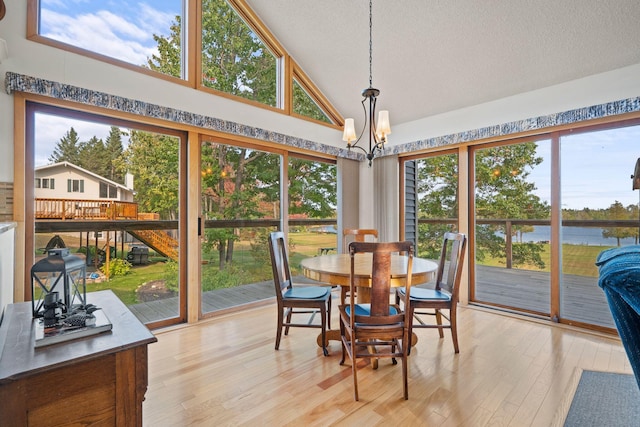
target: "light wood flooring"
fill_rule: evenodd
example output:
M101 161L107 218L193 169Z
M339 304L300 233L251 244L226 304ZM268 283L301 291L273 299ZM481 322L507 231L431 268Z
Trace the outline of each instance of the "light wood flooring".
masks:
M364 364L358 371L360 402L353 401L351 366L340 366L340 344L331 341L329 357L324 357L316 343L317 329L292 328L288 336L283 336L279 351L274 350L276 306L272 304L169 330L154 331L159 341L149 346L149 385L143 408L144 426L213 426L234 425L279 426L351 425L426 426L549 426L556 424L568 410L566 397L580 369L632 373L624 349L617 338L536 320L470 307L458 309L460 354L454 355L449 331L445 331L445 339L439 339L436 330L417 330L419 341L409 358L409 401L402 399L402 376L400 362L395 366L388 360L381 360L377 371ZM336 303L333 310L332 328L338 328Z

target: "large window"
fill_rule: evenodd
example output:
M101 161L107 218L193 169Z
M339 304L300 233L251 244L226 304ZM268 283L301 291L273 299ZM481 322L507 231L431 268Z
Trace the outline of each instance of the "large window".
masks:
M505 307L509 307L549 317L551 288L550 271L550 211L551 190L550 186L551 140L540 139L520 141L504 145L477 148L473 150L474 202L474 259L470 261L474 269L474 281L471 294L474 301ZM535 232L540 224L544 225Z
M615 328L604 294L597 284L598 274L595 259L601 251L611 248L638 244L639 228L636 221L640 219L640 192L633 190L631 176L634 172L634 166L640 155L640 125L607 129L597 129L560 136L560 144L562 220L561 238L562 252L562 268L560 293L560 310L562 318L571 322L593 324L610 328Z
M31 173L46 170L48 174L66 182L66 188L49 195L54 189L54 178L40 178L41 188L51 187L44 197L35 189L27 193L33 194L33 233L27 237L33 250L26 260L37 260L45 256L47 248L64 247L85 261L87 270L87 292L110 289L144 322L152 326L160 326L181 321L186 317L183 303L186 275L180 271L181 223L181 133L61 109L32 104L27 121L33 123L33 135L34 169ZM135 189L124 186L127 179L135 183Z
M289 155L287 192L288 198L289 237L291 245L290 255L293 274L299 273L298 269L299 261L305 257L318 255L324 253L336 253L338 245L337 226L337 168L335 163L308 158L296 157Z
M338 127L344 120L315 85L306 76L243 0L204 0L200 2L181 0L166 0L150 2L130 2L122 0L106 2L88 1L68 3L55 0L29 0L27 34L30 40L53 46L168 80L181 79L192 87L233 97L239 100ZM188 22L192 29L185 27Z
M404 162L405 198L405 238L414 242L418 256L433 259L438 259L442 243L442 236L444 232L458 230L458 157L456 152L445 152Z
M281 107L278 73L281 54L273 52L254 31L225 0L202 0L202 84L207 87L273 107Z
M273 298L274 293L270 260L267 245L269 233L285 226L282 212L287 202L291 268L294 275L298 274L298 263L303 257L317 255L322 248L336 248L336 167L332 162L290 156L284 153L267 152L253 147L233 145L206 137L201 144L201 264L200 274L201 288L201 312L205 314L260 300ZM284 171L283 162L288 157L288 169ZM287 181L282 179L286 171Z
M183 55L182 46L186 45L181 38L183 32L181 28L183 0L166 0L150 2L126 1L122 0L105 2L62 2L55 0L39 0L39 16L37 34L43 38L111 58L129 64L150 69L179 78L184 77Z

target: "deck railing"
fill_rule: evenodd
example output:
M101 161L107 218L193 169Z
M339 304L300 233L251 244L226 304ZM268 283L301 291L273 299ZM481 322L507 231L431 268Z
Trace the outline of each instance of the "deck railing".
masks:
M491 225L503 229L505 238L506 269L512 268L513 248L513 230L518 226L551 226L551 220L547 219L485 219L477 218L475 224L482 225ZM636 239L637 244L640 233L640 220L562 220L562 227L569 227L590 228L603 229L608 228L612 229L619 228L637 229L636 235L628 236ZM453 229L457 223L457 219L452 218L442 219L423 219L418 220L418 224L444 224L452 226ZM611 243L615 246L615 238Z
M52 219L65 220L84 219L91 220L100 219L105 220L138 219L138 203L108 200L77 200L61 199L37 198L35 201L35 219Z

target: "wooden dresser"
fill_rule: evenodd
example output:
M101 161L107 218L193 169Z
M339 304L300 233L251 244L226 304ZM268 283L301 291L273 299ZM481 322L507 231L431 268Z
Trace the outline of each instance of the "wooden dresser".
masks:
M87 293L87 302L102 308L113 325L112 331L36 349L34 347L34 328L32 324L31 302L12 304L7 305L0 329L0 423L3 427L16 426L88 425L113 426L142 426L142 404L148 383L147 360L147 345L158 340L128 309L111 291Z

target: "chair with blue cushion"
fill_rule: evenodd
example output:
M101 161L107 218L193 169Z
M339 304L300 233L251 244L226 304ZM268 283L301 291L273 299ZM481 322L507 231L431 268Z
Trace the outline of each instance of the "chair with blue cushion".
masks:
M283 327L287 336L290 327L322 328L321 329L324 356L328 355L326 344L326 330L330 328L331 306L331 288L322 286L294 286L292 281L287 250L287 243L283 232L271 232L269 238L269 245L278 309L277 331L275 349L279 350ZM305 314L310 315L308 323L292 323L293 314ZM321 319L320 325L313 323L314 317L319 311Z
M408 318L398 305L391 303L391 276L392 254L403 253L407 256L407 267L405 289L406 295L410 292L413 255L412 243L407 241L383 243L367 242L353 242L349 244L350 264L350 290L352 295L356 288L355 277L356 266L363 257L372 256L371 289L371 303L356 303L352 297L349 303L340 305L340 326L342 346L342 358L339 364L344 365L346 354L351 359L352 373L354 384L354 399L358 402L357 367L357 360L363 358L373 362L379 358L392 358L393 364L397 363L395 358L401 358L403 374L404 398L408 400L407 363L408 347L410 340Z
M438 329L440 338L444 337L443 329L447 328L451 330L452 337L455 353L459 353L457 334L457 318L456 314L463 262L466 244L466 238L465 234L447 232L444 236L434 289L417 287L412 289L410 296L410 304L406 304L408 300L404 289L399 287L396 293L396 304L402 301L409 315L410 329L412 333L415 328L429 328ZM436 321L425 321L425 316L434 316ZM445 269L447 273L446 280L443 281ZM448 323L443 324L443 317ZM449 313L442 313L444 309Z

